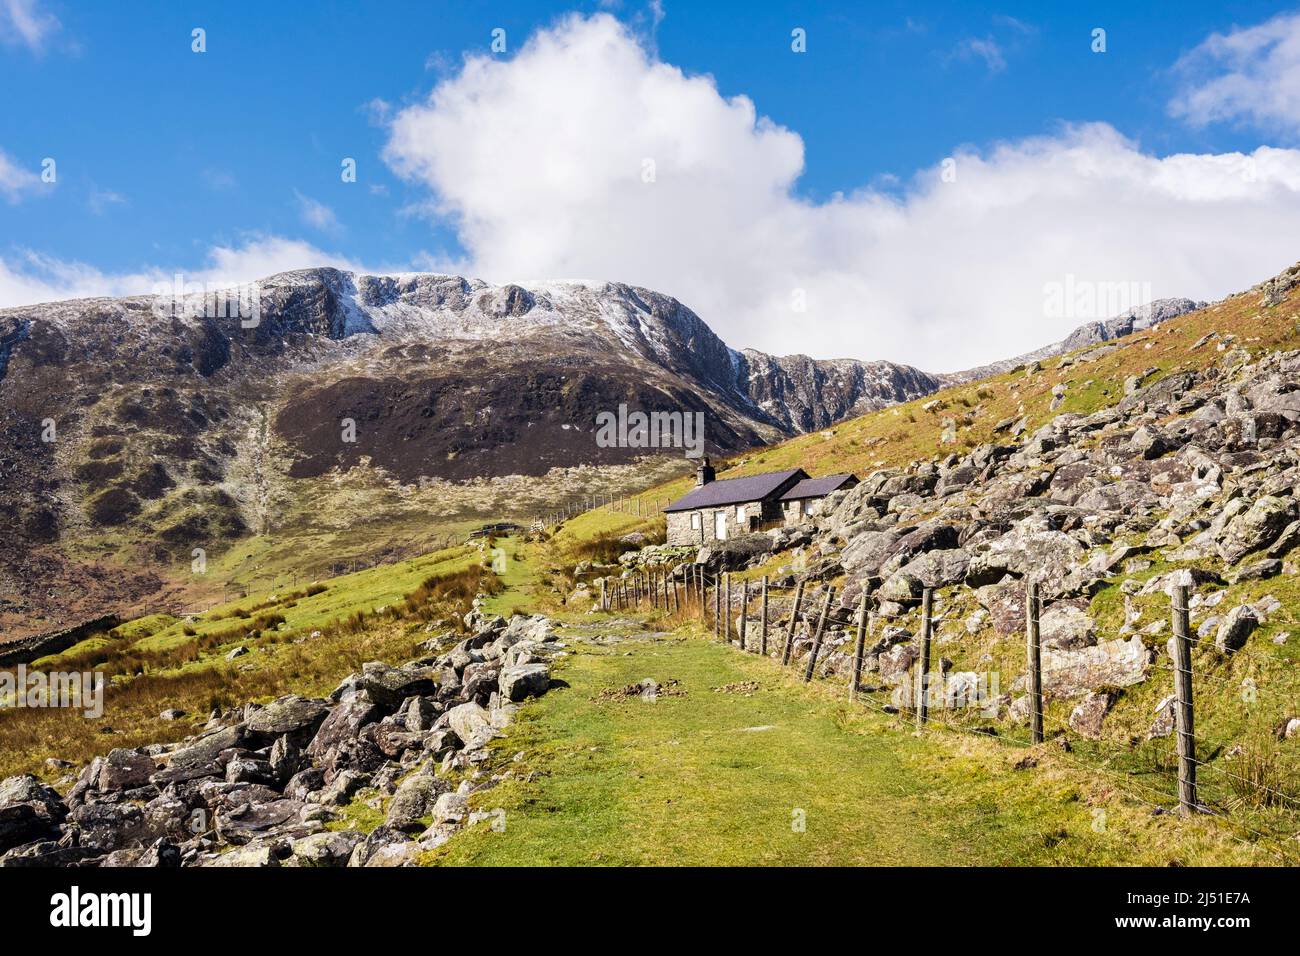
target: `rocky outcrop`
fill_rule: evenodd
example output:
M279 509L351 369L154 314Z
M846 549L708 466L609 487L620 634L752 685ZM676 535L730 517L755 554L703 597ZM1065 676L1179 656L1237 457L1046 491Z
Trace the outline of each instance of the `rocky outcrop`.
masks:
M290 696L213 715L203 732L180 742L114 750L84 767L65 796L30 775L0 781L0 866L372 866L409 864L482 816L467 811L467 796L494 783L475 771L488 760L488 746L508 728L521 702L548 692L555 637L546 617L484 618L471 636L455 642L449 635L429 641L430 655L396 667L373 661L343 680L327 700ZM385 824L370 832L325 829L355 799L384 807Z

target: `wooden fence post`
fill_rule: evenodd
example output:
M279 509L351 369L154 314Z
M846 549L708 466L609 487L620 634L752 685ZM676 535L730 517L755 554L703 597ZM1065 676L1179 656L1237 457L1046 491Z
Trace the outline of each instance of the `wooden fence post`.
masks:
M724 573L725 599L725 612L723 622L723 642L730 644L730 624L731 600L730 602L731 591L730 572Z
M1031 743L1036 744L1043 742L1043 713L1042 690L1039 590L1038 582L1030 580L1027 585L1026 598L1026 616L1028 687L1031 724Z
M739 637L739 646L742 651L746 650L747 626L747 612L749 596L749 580L745 579L743 583L740 624Z
M824 628L826 623L835 588L829 585L814 637L803 679L806 684L812 678L820 650Z
M1179 764L1178 788L1179 798L1179 812L1194 813L1198 809L1194 725L1193 686L1190 653L1189 622L1189 589L1184 583L1174 587L1172 595L1173 641L1175 676L1177 752Z
M607 579L603 576L600 580L601 582L601 610L603 611L607 610Z
M932 607L933 591L926 587L923 591L922 605L921 648L918 666L916 725L919 731L926 722L928 717L928 682L931 647L932 625Z
M781 659L781 666L787 666L791 657L798 616L800 611L805 584L800 581L797 586L792 612L788 624L786 638Z
M715 574L714 583L714 625L715 637L721 639L722 617L721 608L722 590L721 582Z
M864 587L860 602L855 648L852 667L849 700L856 700L860 685L868 617L867 606L867 595Z
M768 650L768 576L764 575L762 579L761 610L760 639L760 654L766 658Z

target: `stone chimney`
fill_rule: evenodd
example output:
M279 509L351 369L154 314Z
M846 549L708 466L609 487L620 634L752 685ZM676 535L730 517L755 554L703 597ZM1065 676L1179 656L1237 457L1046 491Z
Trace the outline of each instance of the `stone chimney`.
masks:
M715 469L711 466L708 457L703 457L697 467L697 476L696 487L699 488L715 480L716 475Z

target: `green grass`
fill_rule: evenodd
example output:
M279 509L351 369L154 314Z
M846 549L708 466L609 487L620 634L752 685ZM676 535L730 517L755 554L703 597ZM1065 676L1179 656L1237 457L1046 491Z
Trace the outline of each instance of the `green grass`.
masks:
M1073 769L1045 747L1038 751L1039 767L1013 770L1021 751L993 742L935 731L918 738L895 719L844 701L843 691L823 684L804 685L773 663L696 637L638 638L605 649L573 641L556 674L568 683L527 706L511 734L495 747L514 778L474 798L476 808L506 810L505 832L476 826L428 856L428 863L495 865L582 864L615 865L957 865L1270 862L1268 855L1233 841L1209 821L1152 818L1143 805ZM645 679L678 680L687 693L656 702L595 700L599 692ZM747 680L760 685L751 695L712 690Z

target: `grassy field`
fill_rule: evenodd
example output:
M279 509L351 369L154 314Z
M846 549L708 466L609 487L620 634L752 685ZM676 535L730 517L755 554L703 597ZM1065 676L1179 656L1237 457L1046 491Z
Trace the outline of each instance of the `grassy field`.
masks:
M505 809L505 832L477 826L428 857L430 864L519 865L567 864L644 865L786 864L799 865L1265 864L1274 860L1266 851L1244 845L1208 821L1151 815L1150 807L1080 770L1050 743L1033 751L1036 766L1016 769L1026 752L991 741L937 731L918 738L896 719L845 700L843 690L819 683L804 685L772 661L740 653L689 630L666 635L632 637L606 648L573 641L555 673L567 684L526 707L521 720L495 748L515 778L474 798L478 809ZM650 677L685 693L656 701L601 699L601 694Z
M210 711L293 693L318 696L329 693L342 678L370 660L404 661L418 655L415 646L435 632L454 629L476 591L500 588L491 572L482 568L482 553L475 547L459 547L306 586L303 590L250 597L213 608L206 614L182 620L158 614L128 622L107 635L96 636L31 665L45 671L102 672L108 679L103 719L87 720L76 708L0 709L0 777L22 771L57 776L42 765L48 756L79 763L112 749L180 738L205 721ZM188 716L179 722L163 721L158 714L171 707L183 710ZM226 655L239 646L248 652L229 661Z

